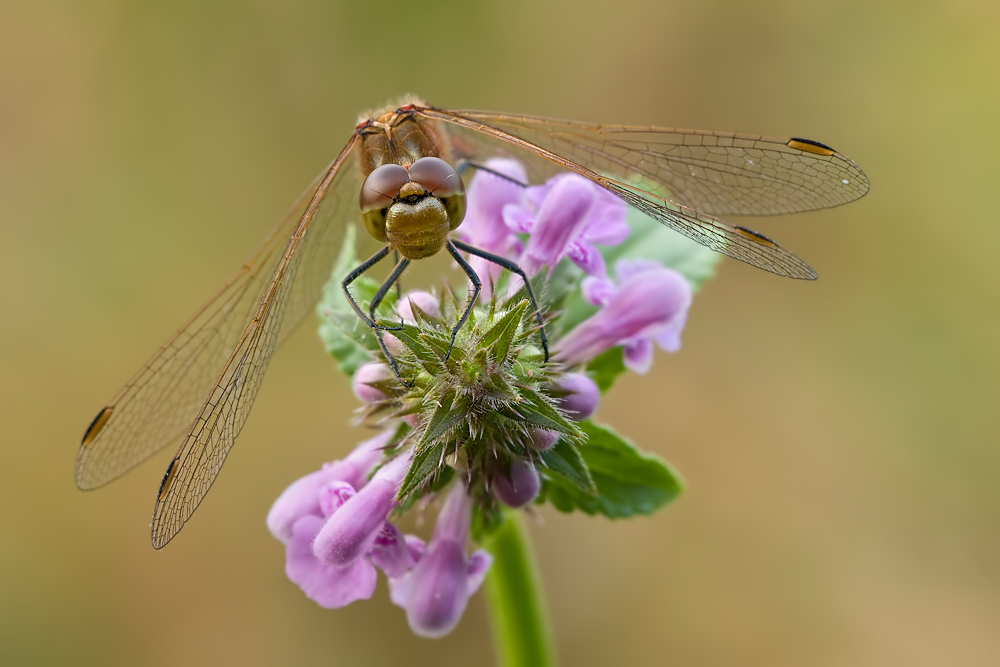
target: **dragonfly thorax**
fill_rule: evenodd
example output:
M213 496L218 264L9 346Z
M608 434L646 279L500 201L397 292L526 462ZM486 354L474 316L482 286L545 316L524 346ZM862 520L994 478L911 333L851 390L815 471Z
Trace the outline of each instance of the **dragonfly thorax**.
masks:
M366 230L376 239L387 243L406 259L420 259L436 254L445 246L448 233L458 227L465 215L465 189L461 178L453 167L439 157L425 157L419 159L407 168L396 164L384 164L372 171L366 179L360 194L360 205Z

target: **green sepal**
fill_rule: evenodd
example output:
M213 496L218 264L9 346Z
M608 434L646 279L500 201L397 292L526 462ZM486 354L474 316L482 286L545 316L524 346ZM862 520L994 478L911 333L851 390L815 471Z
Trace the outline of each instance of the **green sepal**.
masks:
M579 437L582 433L575 423L565 417L532 389L525 387L520 387L521 401L513 405L510 409L514 414L514 418L542 428L556 431L574 437Z
M418 450L429 443L438 439L446 432L458 423L468 419L468 413L472 403L468 397L456 398L456 394L452 391L448 391L442 398L440 404L433 413L417 444Z
M415 491L419 489L438 469L441 464L444 443L436 442L431 446L422 449L418 447L411 461L409 469L397 494L397 501L404 501Z
M440 358L427 343L427 337L423 335L423 329L404 323L400 329L391 332L413 355L427 373L434 375L440 374L445 368Z
M499 361L505 360L515 336L519 330L522 318L529 305L529 301L524 299L511 309L483 334L479 344L483 347L492 346L493 358Z
M602 514L610 518L630 517L636 514L650 514L675 498L683 490L683 481L673 468L657 456L641 452L631 443L607 427L594 424L590 420L579 423L588 441L579 450L596 486L597 494L588 494L556 475L548 475L547 498L558 510L565 512L579 510L591 515Z

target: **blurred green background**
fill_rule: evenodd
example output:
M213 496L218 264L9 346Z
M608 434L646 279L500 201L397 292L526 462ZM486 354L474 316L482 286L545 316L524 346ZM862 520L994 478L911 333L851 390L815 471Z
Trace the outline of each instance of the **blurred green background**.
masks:
M478 595L455 634L440 642L415 638L381 586L372 600L337 611L320 610L283 577L283 550L264 529L266 509L290 480L347 451L364 433L344 426L357 404L308 324L277 354L247 427L208 501L176 541L160 553L149 547L148 522L167 452L108 487L88 494L75 489L71 473L79 437L95 413L175 327L235 269L291 201L343 145L359 113L412 91L438 106L484 108L591 120L802 136L828 143L857 161L871 177L872 193L849 207L753 223L813 264L822 278L812 285L782 280L727 260L696 301L680 355L658 355L652 374L624 378L597 416L678 466L691 485L680 501L653 517L618 523L545 511L534 531L563 665L1000 665L1000 421L997 417L1000 368L1000 223L1000 5L993 0L942 2L528 2L357 3L319 2L41 2L0 5L0 399L4 425L0 456L0 664L11 665L488 664L492 659L488 622Z

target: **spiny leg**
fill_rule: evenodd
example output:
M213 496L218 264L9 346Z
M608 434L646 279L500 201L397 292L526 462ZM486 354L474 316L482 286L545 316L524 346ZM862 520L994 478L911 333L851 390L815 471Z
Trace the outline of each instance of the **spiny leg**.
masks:
M370 327L377 329L378 327L373 318L369 317L360 307L351 294L348 288L351 283L380 261L388 254L391 247L387 245L378 251L371 257L353 270L342 282L342 288L351 306L358 316Z
M446 244L448 251L458 263L473 284L474 290L468 301L467 306L459 321L453 329L449 346L446 356L446 360L450 357L450 353L454 344L458 332L466 321L480 293L482 284L480 278L473 269L457 250L455 246L456 244L464 246L461 242L448 240Z
M398 279L395 284L396 289L397 303L401 298L401 284ZM398 265L400 258L398 251L394 250L393 253L394 258L394 262Z
M369 313L370 319L374 321L376 310L393 284L397 284L400 276L412 260L404 259L398 261L390 275L377 291L370 304ZM398 330L402 326L390 328L386 327L373 327L380 347L384 355L397 379L406 386L409 386L400 375L397 363L394 357L388 350L385 344L382 330Z
M460 241L456 240L449 243L466 252L496 264L519 276L524 283L528 296L539 326L539 333L543 349L545 362L549 360L548 342L543 319L531 284L523 270L514 262L505 258L474 247ZM453 255L457 254L449 247Z

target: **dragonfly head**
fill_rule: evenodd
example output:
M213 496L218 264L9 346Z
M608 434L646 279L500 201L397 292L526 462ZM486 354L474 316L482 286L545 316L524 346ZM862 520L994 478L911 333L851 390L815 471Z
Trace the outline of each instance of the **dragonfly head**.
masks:
M371 172L366 179L360 194L360 205L366 230L376 239L387 243L408 259L419 259L433 255L443 248L449 232L457 228L464 218L466 208L465 189L461 177L451 165L437 157L425 157L417 160L408 168L395 164L383 164Z

